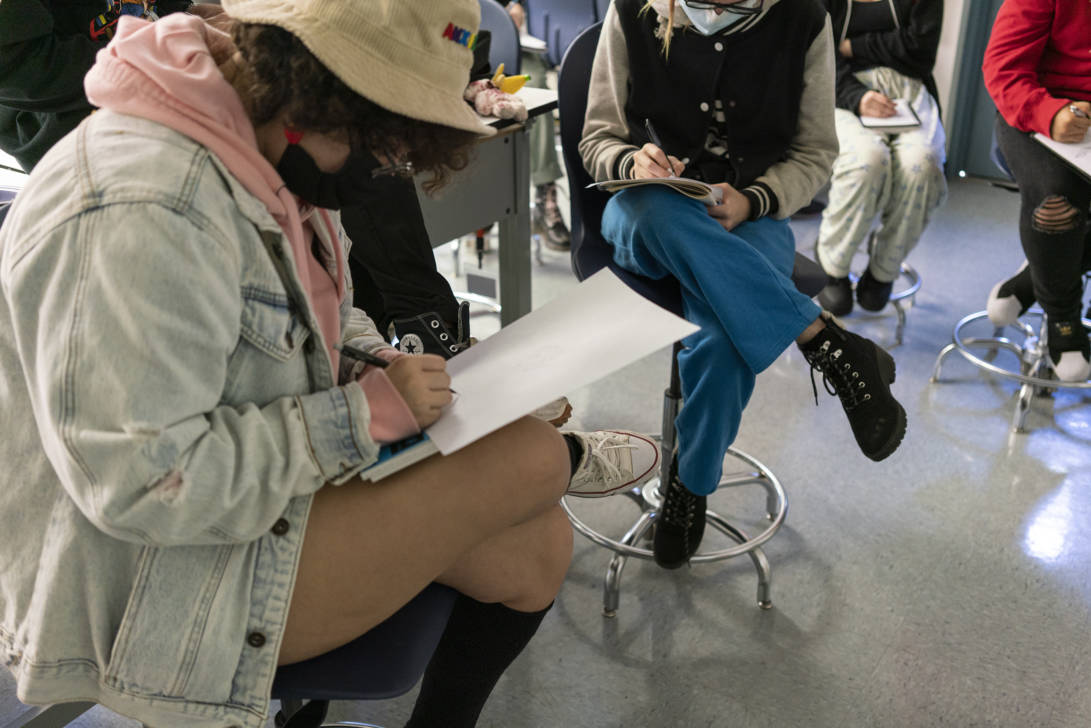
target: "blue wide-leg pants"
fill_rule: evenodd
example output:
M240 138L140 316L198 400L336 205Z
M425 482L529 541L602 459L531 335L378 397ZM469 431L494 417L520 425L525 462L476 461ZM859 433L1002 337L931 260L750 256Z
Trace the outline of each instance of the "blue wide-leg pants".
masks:
M681 482L695 494L705 495L714 491L720 479L724 454L736 438L743 411L753 391L756 375L769 366L820 314L821 308L795 288L790 276L794 265L795 241L787 221L763 218L726 231L701 203L666 188L649 186L625 189L611 197L603 217L602 234L613 247L617 265L654 280L673 275L681 284L685 318L702 328L682 341L686 348L678 356L684 403L675 423L678 435L678 471Z

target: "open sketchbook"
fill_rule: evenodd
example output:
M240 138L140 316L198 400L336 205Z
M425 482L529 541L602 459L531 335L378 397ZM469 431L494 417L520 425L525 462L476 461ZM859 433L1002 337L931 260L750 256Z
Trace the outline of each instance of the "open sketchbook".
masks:
M459 396L423 434L382 448L379 460L359 474L364 481L381 479L436 453L450 454L565 394L589 384L696 331L698 327L648 301L625 285L610 270L602 270L577 286L459 354L446 363L452 387Z
M895 134L916 129L921 126L921 121L907 100L903 99L894 99L895 115L888 117L859 116L862 125L879 133Z
M1058 142L1040 133L1036 133L1034 137L1039 143L1046 147L1087 178L1091 180L1091 133L1087 134L1081 142L1073 143Z
M712 186L702 181L683 177L667 177L663 178L650 178L609 180L588 185L588 188L595 188L604 190L611 193L627 188L648 185L664 185L687 196L702 202L707 205L719 205L722 201L722 189Z

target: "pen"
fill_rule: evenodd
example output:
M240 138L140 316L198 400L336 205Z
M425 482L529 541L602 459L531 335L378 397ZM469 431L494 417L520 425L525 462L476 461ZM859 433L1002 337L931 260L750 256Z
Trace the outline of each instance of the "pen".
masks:
M388 367L391 362L375 354L360 349L346 344L342 346L341 352L359 361L384 369ZM453 394L458 394L454 389L448 389Z
M1071 113L1080 118L1086 119L1091 118L1090 116L1075 104L1070 104L1068 108Z
M385 369L389 366L389 361L379 356L347 344L342 346L342 352L347 355L359 361Z
M667 152L649 118L645 118L645 129L648 136L653 144L663 151L666 156ZM668 155L668 163L671 167L670 173L671 171L670 177L675 177L673 169L673 165L670 164Z

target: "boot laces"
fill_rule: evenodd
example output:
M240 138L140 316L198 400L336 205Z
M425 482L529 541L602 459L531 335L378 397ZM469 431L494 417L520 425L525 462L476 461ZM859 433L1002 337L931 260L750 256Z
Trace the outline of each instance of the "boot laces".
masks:
M688 530L694 522L699 501L697 497L676 480L672 480L668 487L668 494L664 499L662 516L665 522Z
M866 392L866 383L849 360L841 360L845 350L841 348L833 349L829 340L823 342L817 351L806 355L811 368L811 382L816 405L818 400L815 371L821 372L824 388L829 394L838 396L847 412L853 410L871 398L871 394Z

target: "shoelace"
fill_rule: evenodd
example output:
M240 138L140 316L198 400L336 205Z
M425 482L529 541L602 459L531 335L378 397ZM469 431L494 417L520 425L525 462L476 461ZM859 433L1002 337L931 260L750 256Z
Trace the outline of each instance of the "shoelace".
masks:
M592 445L589 461L592 475L601 476L606 480L621 479L623 475L620 466L620 455L617 451L623 449L636 449L636 445L628 444L626 436L618 435L608 435Z
M818 350L806 356L811 368L811 379L813 394L817 406L818 400L814 374L816 370L822 373L822 379L825 390L830 394L839 396L846 412L850 412L863 403L871 399L870 393L864 392L867 383L860 379L859 372L855 371L849 361L839 361L844 351L839 348L832 351L830 341L824 341Z
M668 493L663 502L662 518L667 523L687 529L692 525L698 503L697 497L676 481L672 480L668 488Z

